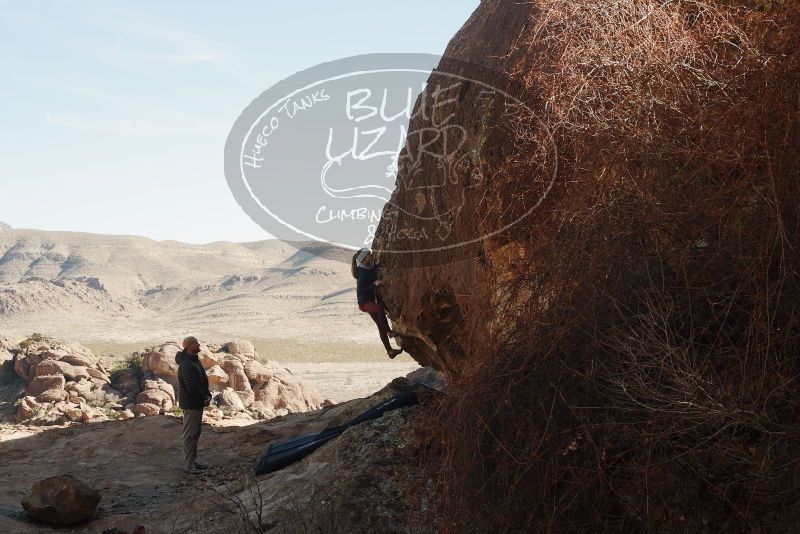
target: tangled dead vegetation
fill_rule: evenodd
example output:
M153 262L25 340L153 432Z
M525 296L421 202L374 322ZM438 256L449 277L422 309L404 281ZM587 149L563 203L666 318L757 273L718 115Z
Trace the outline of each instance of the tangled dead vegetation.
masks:
M709 1L595 0L587 2L540 0L530 3L530 21L506 58L507 74L537 96L536 120L507 125L515 137L514 152L499 164L486 190L486 201L508 209L493 211L497 229L523 215L552 175L556 177L547 199L535 213L486 245L495 282L493 344L465 348L470 370L459 377L421 437L429 446L442 531L467 532L493 525L494 531L603 532L791 531L800 517L800 389L799 283L800 163L800 9L795 2L762 4Z

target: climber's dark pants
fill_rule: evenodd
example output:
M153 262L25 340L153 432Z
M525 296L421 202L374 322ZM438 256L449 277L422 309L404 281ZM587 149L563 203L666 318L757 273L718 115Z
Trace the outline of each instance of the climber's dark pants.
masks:
M369 314L378 327L380 338L387 352L392 351L388 336L388 332L390 329L386 315L385 310L378 302L373 301L371 302L366 302L358 306L361 311Z

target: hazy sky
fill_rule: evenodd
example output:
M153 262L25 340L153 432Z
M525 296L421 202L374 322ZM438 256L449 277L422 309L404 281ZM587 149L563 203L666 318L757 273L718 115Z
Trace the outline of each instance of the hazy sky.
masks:
M0 220L19 227L137 235L199 243L221 240L244 241L269 237L243 213L229 191L223 173L223 147L230 128L244 106L275 82L318 63L358 54L378 52L422 52L439 54L477 6L480 0L318 0L307 2L264 1L210 2L21 0L0 2L0 100L4 111L0 133Z

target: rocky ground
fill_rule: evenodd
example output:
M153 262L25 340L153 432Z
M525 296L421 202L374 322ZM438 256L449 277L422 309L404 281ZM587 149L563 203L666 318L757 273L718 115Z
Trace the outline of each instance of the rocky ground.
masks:
M38 335L20 339L0 338L0 478L0 532L50 532L20 506L34 484L56 475L72 476L99 492L102 500L92 522L63 532L130 532L142 525L146 532L360 532L408 530L418 483L409 422L418 408L401 409L378 420L356 426L303 461L280 472L255 478L254 467L272 441L314 432L343 423L377 403L411 386L405 378L384 387L391 375L402 375L418 365L398 362L359 362L297 363L295 372L273 361L261 359L252 343L242 340L217 345L204 343L199 357L218 401L206 410L204 431L200 444L200 459L211 467L199 477L186 477L181 468L181 416L175 402L177 342L168 342L140 350L129 358L100 359L82 344ZM336 401L323 398L314 383L335 394ZM417 372L413 381L430 383L430 375ZM379 391L358 399L356 391Z
M374 404L412 386L417 389L424 401L437 393L400 378L372 396L305 413L291 414L262 422L244 421L207 421L200 442L200 459L211 466L203 475L188 478L180 468L180 419L170 414L49 429L27 427L16 433L7 428L4 442L0 442L0 476L5 481L0 488L0 531L20 533L51 531L30 522L19 503L35 482L55 474L71 474L98 490L103 496L95 519L87 525L59 532L103 532L113 528L128 532L141 525L148 532L255 532L406 532L417 519L414 512L421 489L410 425L420 407L405 408L347 430L343 435L300 462L281 471L260 477L252 477L253 469L271 441L316 431L345 422ZM428 528L417 524L413 531L422 533Z

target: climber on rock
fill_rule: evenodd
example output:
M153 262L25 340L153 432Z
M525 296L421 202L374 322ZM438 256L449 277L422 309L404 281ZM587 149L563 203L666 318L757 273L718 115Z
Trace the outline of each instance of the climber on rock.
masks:
M370 249L362 248L353 256L351 270L353 276L357 281L357 298L359 307L361 311L369 314L378 327L379 335L390 359L402 353L403 349L394 349L389 342L389 337L395 337L395 332L390 328L384 307L377 301L376 288L380 283L377 279L378 266Z

